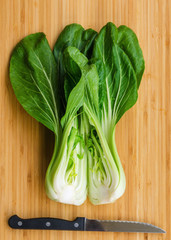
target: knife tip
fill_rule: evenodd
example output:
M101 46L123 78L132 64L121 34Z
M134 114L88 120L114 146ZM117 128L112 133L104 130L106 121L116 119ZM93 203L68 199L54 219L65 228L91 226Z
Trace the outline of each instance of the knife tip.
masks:
M160 232L162 233L166 233L166 231L160 228Z

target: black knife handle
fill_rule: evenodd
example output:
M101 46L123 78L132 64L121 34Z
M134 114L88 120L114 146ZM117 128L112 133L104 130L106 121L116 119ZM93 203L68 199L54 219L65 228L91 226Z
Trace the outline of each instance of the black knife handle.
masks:
M9 218L8 223L11 228L18 229L36 229L55 230L70 230L83 231L84 229L85 218L83 217L79 217L74 220L75 221L71 221L55 218L37 218L23 219L17 216L18 215L14 215Z

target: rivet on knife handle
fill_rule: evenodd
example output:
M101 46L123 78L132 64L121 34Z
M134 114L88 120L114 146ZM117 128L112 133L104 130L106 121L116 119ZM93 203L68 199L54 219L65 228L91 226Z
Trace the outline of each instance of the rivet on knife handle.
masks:
M84 226L85 218L81 217L76 218L74 221L70 221L56 218L36 218L24 219L20 218L16 215L14 215L9 218L8 223L11 228L18 229L36 229L55 230L71 230L82 231L84 230Z

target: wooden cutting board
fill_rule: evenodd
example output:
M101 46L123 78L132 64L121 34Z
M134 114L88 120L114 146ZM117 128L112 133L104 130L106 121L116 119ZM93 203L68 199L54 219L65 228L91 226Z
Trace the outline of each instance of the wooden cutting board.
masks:
M171 50L170 46L171 30L171 1L162 0L60 0L1 0L0 9L0 126L0 239L5 240L41 240L65 240L94 239L121 240L125 239L138 240L158 240L171 239L171 200L170 196L171 178L170 173L171 125L171 90L170 86L171 80L170 70L171 66ZM116 135L116 142L118 150L126 175L127 185L125 194L113 204L94 206L87 200L82 206L76 207L53 202L47 198L44 189L44 181L46 169L50 160L53 148L53 134L28 115L19 104L13 92L9 79L8 72L9 60L12 49L20 39L31 33L42 31L46 34L52 48L61 30L69 23L81 23L83 27L98 30L109 21L113 21L117 26L124 24L133 29L136 33L143 51L146 64L146 68L139 91L139 99L135 106L124 115L117 126ZM63 218L71 220L78 216L100 219L116 219L142 221L154 224L166 230L167 234L120 233L74 232L13 230L8 227L7 220L13 213L25 218L45 216Z

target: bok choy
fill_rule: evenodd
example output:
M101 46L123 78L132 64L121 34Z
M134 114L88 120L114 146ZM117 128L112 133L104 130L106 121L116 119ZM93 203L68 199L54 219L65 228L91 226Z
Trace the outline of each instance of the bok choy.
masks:
M53 200L69 204L79 205L83 203L88 195L90 200L93 204L100 204L111 203L124 194L126 182L124 172L117 151L115 141L115 133L116 125L125 112L129 109L136 103L138 96L138 90L144 70L144 61L142 52L135 34L131 29L125 26L116 27L113 23L109 23L103 27L99 33L91 29L85 30L78 24L70 24L60 33L52 53L44 33L40 33L32 34L24 38L15 48L12 54L10 64L10 78L16 96L18 100L27 112L38 121L54 132L55 139L54 152L51 161L47 170L45 182L47 195Z

